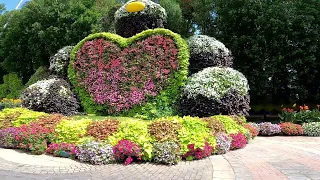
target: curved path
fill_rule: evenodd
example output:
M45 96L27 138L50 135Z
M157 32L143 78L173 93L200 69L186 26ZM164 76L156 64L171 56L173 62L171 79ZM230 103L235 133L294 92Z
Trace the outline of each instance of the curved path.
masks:
M289 137L277 136L275 137L258 137L243 149L230 152L224 155L212 156L203 160L187 162L182 162L175 166L169 166L157 165L150 163L138 163L126 166L118 164L99 166L94 166L77 162L69 159L59 158L44 155L38 156L30 155L17 150L0 149L0 180L28 179L51 180L60 180L64 179L73 180L77 179L81 180L96 179L134 179L155 180L159 179L196 180L212 180L237 179L241 180L262 179L268 180L277 179L285 179L302 180L307 179L320 180L320 137Z

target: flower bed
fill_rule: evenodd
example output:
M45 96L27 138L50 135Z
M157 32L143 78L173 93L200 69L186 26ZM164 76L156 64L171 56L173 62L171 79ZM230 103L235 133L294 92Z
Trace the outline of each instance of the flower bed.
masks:
M201 159L214 154L221 154L233 149L244 147L242 143L246 141L241 133L250 133L249 130L238 124L230 117L221 115L204 119L186 116L185 117L171 116L149 121L131 118L107 118L99 121L90 119L90 116L74 119L57 114L46 115L38 117L31 121L21 121L27 123L20 126L22 127L8 127L0 131L0 146L6 148L18 148L27 150L35 154L41 154L46 152L55 156L64 157L75 158L81 161L99 165L116 162L120 162L126 165L136 161L152 161L156 163L171 165L176 164L182 159L187 160L194 160ZM6 109L2 114L10 115ZM216 123L220 126L217 128L213 127ZM10 111L14 114L17 111ZM230 135L231 132L236 135Z

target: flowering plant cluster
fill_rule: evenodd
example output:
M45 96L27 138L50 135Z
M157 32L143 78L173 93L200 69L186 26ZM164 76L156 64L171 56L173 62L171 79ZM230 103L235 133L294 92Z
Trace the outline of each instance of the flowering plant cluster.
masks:
M153 158L154 162L162 164L166 164L171 165L176 164L181 160L180 153L180 148L178 144L176 142L172 141L166 141L164 142L158 142L153 144Z
M256 127L252 126L254 125L249 124L245 124L244 127L250 131L252 138L255 138L257 135L258 137L259 131L257 131Z
M320 137L320 122L312 122L310 123L304 123L302 126L303 130L305 135L309 136L313 136Z
M243 148L246 146L247 142L246 137L240 132L236 134L230 134L230 135L232 139L231 145L230 148L231 150Z
M113 114L139 117L144 118L155 118L161 116L168 116L173 114L173 103L177 100L182 86L184 86L187 79L188 60L189 56L187 44L179 35L165 29L153 29L144 31L128 39L123 38L115 34L107 33L99 33L90 35L76 45L71 54L71 58L68 71L68 76L80 98L82 104L86 112L92 114Z
M116 44L111 41L100 39L85 42L81 49L77 54L77 58L73 65L78 75L77 81L82 84L88 91L96 103L109 105L109 113L114 113L127 110L138 104L145 103L148 96L156 96L163 88L167 86L168 79L172 73L176 70L179 65L177 61L177 49L173 40L170 38L159 35L155 35L134 44L122 50Z
M281 130L281 132L285 135L303 135L303 129L301 125L292 123L290 122L285 122L280 124Z
M193 116L206 117L218 114L242 115L246 115L250 109L249 102L249 98L248 94L249 88L248 82L246 78L243 74L238 71L231 68L211 67L203 69L203 70L192 75L188 80L187 84L183 90L182 97L180 103L180 110L183 115L189 115Z
M196 73L208 67L212 67L216 66L221 67L232 67L233 61L232 55L230 51L226 48L224 44L212 37L207 36L203 35L196 35L191 37L190 37L187 42L188 42L190 49L190 72L191 74Z
M280 113L279 116L282 122L291 122L295 124L300 124L312 122L320 122L320 113L319 109L320 105L317 105L317 108L310 110L309 106L305 105L301 106L300 105L298 110L296 107L298 106L295 104L290 108L284 108L283 107L281 115Z
M83 162L89 162L92 164L98 165L107 164L111 163L113 160L113 150L111 145L110 144L106 144L93 141L90 141L83 144L81 144L78 146L77 155L78 159Z
M216 144L217 142L215 149L215 154L223 154L227 153L230 149L232 140L233 139L226 134L224 133L218 133L216 136Z
M79 103L74 94L71 90L68 82L63 79L55 78L50 79L38 81L27 88L23 91L22 98L23 102L22 105L27 108L37 111L41 111L49 113L60 113L66 115L72 115L77 114L79 107Z
M260 128L259 124L252 122L248 122L247 124L251 126L259 133L260 132Z
M10 128L8 128L0 130L0 147L9 148L16 148L17 144L17 142L15 138L18 134L19 133L18 128L12 127Z
M66 77L67 72L67 68L69 63L70 58L70 54L73 48L73 46L65 46L57 52L54 56L50 57L50 65L49 70L55 74L58 75L63 78Z
M134 160L141 160L142 157L141 150L140 146L128 140L120 140L117 145L116 144L113 148L112 147L115 160L120 162L124 162L124 165L128 165L129 164Z
M281 127L277 124L273 124L270 122L263 122L259 124L260 130L260 134L266 136L276 135L280 133L281 131Z
M199 160L200 159L202 159L209 156L213 153L214 149L208 142L206 142L203 148L195 148L195 145L193 144L189 144L188 147L189 151L183 155L183 158L187 160L193 160L195 158Z
M48 145L46 152L55 156L64 156L60 153L64 152L69 156L74 159L76 156L78 152L77 148L74 144L60 143L52 143Z
M35 154L42 154L46 152L48 142L52 142L55 136L52 129L45 128L35 123L31 123L30 125L22 125L22 126L18 128L18 132L16 136L15 135L15 139L17 143L17 147L21 149L25 149L30 151Z

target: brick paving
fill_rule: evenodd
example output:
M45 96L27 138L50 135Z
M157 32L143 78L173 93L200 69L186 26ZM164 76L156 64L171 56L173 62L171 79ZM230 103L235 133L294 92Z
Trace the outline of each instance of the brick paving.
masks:
M51 159L45 156L33 157L35 162L17 162L19 158L14 159L4 155L5 151L0 151L0 180L7 180L37 179L46 180L87 180L124 179L163 180L210 180L225 180L229 179L240 180L266 180L279 179L302 180L307 179L316 180L320 180L320 137L292 137L276 136L274 137L258 137L249 143L246 148L230 152L224 155L214 156L198 161L182 162L175 166L170 166L158 165L150 163L137 163L126 166L119 164L113 164L101 166L94 166L77 162L68 162L63 164L61 158L55 158ZM43 159L50 163L41 164Z

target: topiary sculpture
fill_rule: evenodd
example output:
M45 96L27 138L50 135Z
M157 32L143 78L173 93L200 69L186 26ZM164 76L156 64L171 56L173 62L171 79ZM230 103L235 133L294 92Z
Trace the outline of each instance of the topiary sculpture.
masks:
M166 21L167 15L165 9L158 4L153 2L150 0L131 0L124 5L116 11L115 16L115 29L117 34L123 37L130 37L136 34L148 29L163 28ZM133 4L139 4L137 3L144 4L144 7L139 9L133 10L135 11L130 10L130 6L133 6Z
M249 105L249 96L248 94L249 88L247 80L243 74L231 68L210 67L203 70L191 76L188 81L186 86L183 91L182 96L180 103L180 113L183 115L189 115L193 116L206 117L211 116L216 114L235 115L247 115L250 108Z
M224 44L212 37L211 37L204 35L197 35L190 37L187 41L190 48L190 60L189 73L192 74L196 73L204 69L204 68L217 66L220 67L232 67L233 63L233 59L230 51L226 48Z
M73 115L77 113L79 108L79 103L70 89L69 84L65 80L56 78L51 79L39 81L25 89L22 95L22 105L27 108L32 110L45 112L50 113L60 113L66 115Z
M58 77L66 78L67 76L67 70L70 58L70 54L73 48L73 46L65 46L57 52L54 56L50 57L50 65L49 70L54 74L60 76Z

